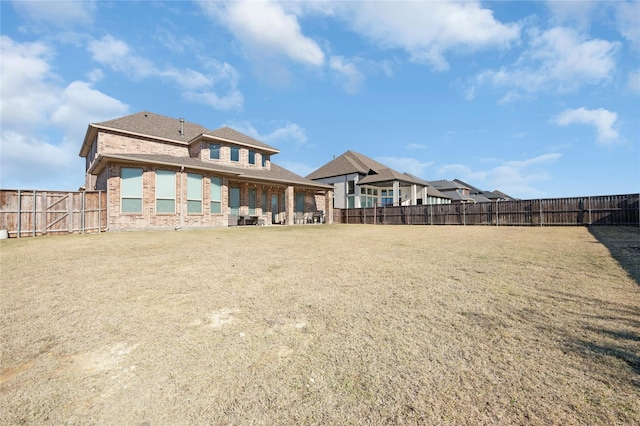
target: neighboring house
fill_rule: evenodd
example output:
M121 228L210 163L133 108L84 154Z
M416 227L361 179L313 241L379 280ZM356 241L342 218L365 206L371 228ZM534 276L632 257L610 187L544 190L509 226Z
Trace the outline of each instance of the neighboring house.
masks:
M429 185L430 185L444 194L450 197L452 203L474 203L477 201L472 197L470 195L470 190L468 186L455 181L441 180L436 180L434 181L428 181Z
M271 224L276 223L292 224L320 219L320 211L330 224L332 217L332 187L309 180L272 163L271 157L280 152L273 147L227 127L211 131L197 124L147 112L142 112L104 122L89 124L79 155L86 158L86 173L85 186L86 190L106 190L108 202L107 217L108 229L164 229L206 227L224 227L241 223Z
M452 181L460 185L465 186L469 189L469 195L477 202L507 201L511 201L515 199L497 190L491 191L485 191L471 185L459 179L455 179Z
M308 175L307 178L325 184L333 185L334 194L333 203L333 208L354 208L393 205L446 204L451 202L450 198L446 195L429 186L427 182L409 174L398 172L362 154L352 151L348 151Z

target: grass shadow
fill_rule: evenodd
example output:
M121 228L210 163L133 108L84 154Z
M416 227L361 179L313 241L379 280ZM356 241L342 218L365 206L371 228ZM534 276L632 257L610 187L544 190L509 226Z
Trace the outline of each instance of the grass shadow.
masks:
M593 226L589 228L590 233L602 244L607 248L613 257L625 270L636 283L640 286L640 227L633 226Z

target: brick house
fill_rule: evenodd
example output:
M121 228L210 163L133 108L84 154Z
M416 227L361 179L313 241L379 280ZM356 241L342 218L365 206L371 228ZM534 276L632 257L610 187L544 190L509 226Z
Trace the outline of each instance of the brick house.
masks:
M148 112L141 112L104 122L89 125L79 154L86 159L85 189L90 190L106 190L108 199L107 220L109 230L144 229L166 229L233 226L239 224L293 224L325 221L332 223L332 186L309 180L272 163L271 157L279 153L277 149L227 127L211 131L197 124Z

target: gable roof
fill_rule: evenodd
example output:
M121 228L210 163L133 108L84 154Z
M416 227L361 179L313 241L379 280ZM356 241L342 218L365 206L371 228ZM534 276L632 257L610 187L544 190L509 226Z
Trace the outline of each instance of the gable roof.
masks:
M401 173L382 164L364 155L354 151L349 150L318 169L306 177L313 180L346 175L356 173L364 176L358 180L358 185L371 184L379 184L396 181L424 186L428 186L427 182L407 173Z
M279 153L279 150L228 127L223 127L212 131L198 124L145 111L102 122L89 124L80 152L80 156L86 156L99 129L116 131L147 138L151 138L178 144L188 144L196 141L203 137L212 138L245 146L257 148L275 154Z
M350 150L324 165L307 176L307 178L312 180L345 175L356 173L367 175L371 171L378 173L385 169L389 168L368 157L356 152Z

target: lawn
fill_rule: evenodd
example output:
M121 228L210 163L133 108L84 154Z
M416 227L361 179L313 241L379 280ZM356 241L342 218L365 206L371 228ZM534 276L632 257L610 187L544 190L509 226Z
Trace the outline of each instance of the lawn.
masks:
M638 424L640 420L640 286L627 267L640 259L632 256L625 267L586 227L545 228L339 225L286 227L256 227L194 231L132 232L0 240L1 301L0 423L5 424L201 424L273 425L278 424L602 424ZM621 228L636 238L638 230Z

